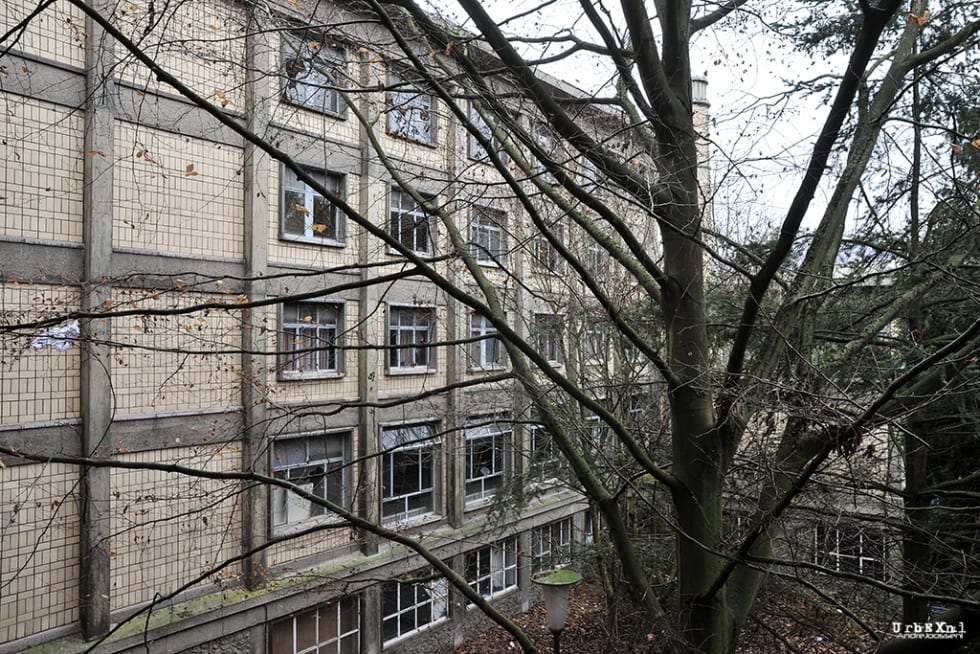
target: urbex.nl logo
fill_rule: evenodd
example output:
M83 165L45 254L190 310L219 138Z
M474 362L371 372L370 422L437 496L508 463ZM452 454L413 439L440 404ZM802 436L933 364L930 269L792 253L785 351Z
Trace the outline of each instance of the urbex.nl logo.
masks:
M952 623L941 621L933 622L919 623L915 622L906 624L899 622L892 622L892 632L901 638L914 639L963 639L965 635L964 622Z

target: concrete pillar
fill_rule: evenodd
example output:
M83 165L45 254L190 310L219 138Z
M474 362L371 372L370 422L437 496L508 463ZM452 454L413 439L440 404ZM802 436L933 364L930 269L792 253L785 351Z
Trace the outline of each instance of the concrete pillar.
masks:
M111 303L113 189L114 125L113 41L91 19L87 19L86 64L85 150L83 203L84 275L81 305L83 311L97 312ZM79 487L81 506L80 537L80 619L83 636L87 639L95 639L108 633L110 626L110 470L106 468L83 468ZM93 318L81 321L83 345L81 357L81 453L85 456L105 457L112 454L110 427L112 416L111 360L108 343L111 336L110 319ZM96 10L107 16L112 14L113 6L104 0L92 0Z
M264 390L269 372L268 357L257 353L267 349L266 325L262 319L264 309L243 311L242 320L242 367L241 398L243 409L243 469L268 475L267 405ZM247 142L244 147L244 220L245 292L250 302L265 299L267 291L269 196L269 184L272 162L268 154ZM263 11L258 7L253 7L253 13L246 37L246 112L248 129L257 134L265 134L270 121L270 104L274 98L273 77L269 74L274 64L273 49L268 32L270 17L256 13ZM247 485L242 503L243 517L243 548L252 552L265 543L268 536L268 488L262 485ZM247 588L260 587L266 579L267 557L264 549L244 560L244 580Z

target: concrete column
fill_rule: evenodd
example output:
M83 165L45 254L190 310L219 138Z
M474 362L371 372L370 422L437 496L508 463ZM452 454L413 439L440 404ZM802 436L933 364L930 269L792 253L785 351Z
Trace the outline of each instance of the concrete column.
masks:
M382 650L382 602L379 584L374 584L364 590L361 594L361 612L360 619L361 641L361 654L380 654Z
M255 353L266 350L268 337L263 327L264 308L257 311L245 310L242 317L242 375L241 398L243 409L243 469L268 475L267 405L264 390L269 373L268 356ZM250 302L265 299L267 291L269 196L269 184L272 162L268 154L247 142L244 148L244 220L245 292ZM246 40L246 103L247 127L254 133L265 134L270 121L270 104L274 96L272 71L274 63L273 50L268 30L272 18L261 13L261 8L254 7ZM243 516L243 548L252 552L265 543L268 535L268 487L250 484L245 490L242 504ZM246 588L260 587L266 579L267 558L266 551L262 550L247 558L243 570Z
M369 264L380 261L382 247L379 241L362 229L358 231L358 251L363 285L359 292L357 345L368 346L358 351L357 377L358 381L358 395L362 403L370 404L378 402L378 376L381 372L381 360L378 350L371 347L384 344L385 333L380 323L387 313L379 305L381 298L379 288L371 282L377 277L377 270ZM382 92L369 92L364 90L357 96L358 108L367 121L359 126L359 137L361 168L358 200L360 212L379 225L385 225L387 212L387 199L383 182L384 171L369 141L369 129L380 120L378 103L382 101ZM380 486L379 433L377 409L372 406L360 406L358 417L358 431L357 510L362 517L373 522L380 522ZM360 82L363 89L371 88L382 71L377 70L366 54L360 55ZM367 556L378 551L377 537L364 533L362 537L362 550ZM365 594L365 605L369 603ZM377 646L380 651L380 638Z
M85 150L83 203L84 275L81 305L83 311L97 312L111 303L113 187L114 109L115 89L111 73L115 58L113 41L91 19L87 19L86 64ZM80 619L83 636L87 639L95 639L108 633L110 626L110 470L106 468L83 468L79 488L81 505L80 564ZM81 359L81 453L85 456L106 457L112 454L110 427L112 416L111 360L108 343L111 336L110 319L93 318L81 321L83 345ZM93 0L94 8L104 15L111 15L113 6L104 0Z

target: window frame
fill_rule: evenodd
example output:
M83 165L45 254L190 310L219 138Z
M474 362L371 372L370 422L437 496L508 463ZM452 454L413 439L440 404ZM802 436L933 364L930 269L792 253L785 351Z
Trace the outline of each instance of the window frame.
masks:
M498 597L519 586L519 541L517 536L511 536L488 545L465 553L464 562L464 577L472 589L487 599Z
M435 434L435 423L414 423L408 424L383 426L381 430L380 503L380 514L382 523L387 524L417 520L440 514L441 506L441 438ZM412 466L411 457L415 457L416 487L411 491L394 493L399 484L396 478L399 469L409 470ZM388 512L387 507L400 505L401 509ZM421 507L413 506L413 500L422 500ZM405 486L408 479L407 474L400 484ZM407 465L401 462L402 458L408 460ZM428 465L428 476L424 467Z
M562 273L564 260L553 243L543 234L537 231L532 238L532 268L536 273L556 275ZM554 238L560 242L564 240L564 231L561 224L556 224L550 228Z
M431 256L435 254L438 235L437 225L432 216L407 192L396 185L389 187L388 201L387 232L392 238L415 254L426 256ZM406 230L404 223L406 218L411 219L412 223L410 230ZM400 254L397 250L389 246L388 250L389 254ZM425 196L425 200L433 200L436 196ZM424 234L419 238L419 231L424 226ZM411 235L409 239L404 238L409 234ZM409 207L405 205L411 203Z
M608 361L609 345L609 331L604 323L594 320L584 320L582 324L582 357L584 363L592 365L602 365Z
M396 642L447 620L449 615L449 581L440 577L430 579L423 583L410 580L395 580L383 582L381 586L381 619L380 634L384 646ZM429 570L419 570L411 575L417 578L431 577L433 573ZM389 625L396 627L394 634L389 636L388 631ZM394 597L394 607L389 607L389 597ZM403 629L407 621L411 628Z
M343 96L346 76L347 48L334 40L324 37L315 38L307 33L283 34L280 45L280 68L283 78L281 89L281 98L290 105L345 120L347 108ZM290 62L304 61L304 72L316 74L318 79L309 83L299 81L293 77L299 72L289 70ZM316 67L316 63L326 64L334 74L332 76L324 74L322 69ZM322 93L325 102L317 103L311 99ZM300 88L306 91L304 98L291 90ZM314 42L319 47L317 52L312 52ZM323 56L328 52L333 56ZM306 62L312 64L308 68ZM292 47L290 43L297 45Z
M474 311L469 313L469 336L471 340L467 345L467 366L470 371L500 370L506 368L508 363L507 353L498 331L487 316Z
M561 468L560 453L552 435L544 425L534 424L529 426L529 452L528 469L538 483L544 484L556 482Z
M548 569L565 567L571 563L571 547L574 542L574 526L572 516L563 518L532 529L531 562L532 574Z
M389 71L388 78L386 130L390 136L430 147L436 147L438 143L438 99L433 95L423 90L417 83L407 79L395 71ZM399 126L399 121L405 121ZM417 114L419 118L413 118Z
M346 225L345 216L335 204L298 178L292 170L285 166L280 167L279 200L279 240L342 248L346 246ZM306 172L322 183L324 187L342 198L345 192L346 176L335 172L304 167ZM303 204L293 201L294 209L301 206L304 225L302 233L287 227L290 217L287 212L289 200L286 195L290 193L303 196ZM332 225L320 230L315 229L317 225L326 223L317 223L317 200L321 201L329 208Z
M503 267L507 265L509 252L508 225L508 217L505 211L490 207L476 206L471 215L469 229L469 252L480 265Z
M386 342L388 350L386 354L386 369L389 374L429 374L437 371L437 353L436 344L438 333L438 310L437 306L388 304L386 313L387 333ZM421 334L423 325L417 321L412 324L401 324L401 317L407 314L414 314L416 318L425 315L427 320L425 341L418 341L416 336L411 342L403 343L401 337L403 333ZM424 350L424 364L418 364L419 353ZM407 351L410 363L404 363L402 357ZM396 316L399 317L399 325L392 324Z
M549 313L534 313L533 317L532 334L537 351L544 356L547 363L553 366L561 366L564 362L564 318L561 314Z
M349 494L349 469L352 434L350 430L340 430L286 435L274 438L269 447L269 468L271 476L294 482L297 486L310 485L309 492L314 493L318 485L322 485L322 492L317 495L340 506L346 506ZM268 524L270 534L274 536L288 534L330 518L334 515L325 507L305 500L289 490L278 486L273 486L269 493L269 511ZM300 443L304 445L306 461L298 461L277 466L279 452L286 444L295 446ZM288 471L307 469L320 466L323 470L315 475L307 475L294 479L289 476ZM311 456L311 444L315 441L323 442L323 455L318 458ZM290 508L298 511L305 510L305 516L289 519ZM312 484L298 484L297 480L315 479ZM339 494L330 498L331 490ZM280 515L285 517L280 521L276 518ZM280 472L288 472L283 477Z
M814 539L814 563L835 572L864 575L879 580L885 580L886 548L884 533L880 530L853 524L821 524L814 525L813 535Z
M469 106L469 119L474 129L490 141L491 147L495 152L499 152L501 148L498 140L494 134L491 126L484 117L478 110L474 101L470 101ZM490 153L478 141L473 131L467 130L467 144L468 142L467 154L469 158L477 162L490 164Z
M464 458L464 502L467 507L484 502L494 496L504 485L504 481L509 471L509 447L513 429L502 424L507 418L503 416L490 416L470 422L480 424L472 424L464 429L465 449ZM476 448L488 445L490 453L489 466L484 465L488 462L481 455L483 451ZM486 468L488 472L478 475Z
M268 645L270 654L354 654L361 650L361 606L360 597L355 595L341 597L307 611L301 611L273 622L269 627ZM312 616L314 636L313 642L300 644L298 640L301 620ZM321 634L321 624L327 623L323 615L328 609L333 611L334 633ZM281 629L288 622L290 626L289 643L280 643L276 631ZM353 620L348 623L354 627L344 630L347 622L344 618L345 609L354 613ZM353 646L348 639L354 635ZM336 646L327 650L330 645ZM284 645L285 649L278 649Z
M345 360L343 344L344 322L346 304L342 301L302 301L298 302L284 302L279 306L277 352L277 379L281 381L299 381L342 377L345 372ZM294 362L314 357L319 361L314 368L304 369L296 366ZM334 322L318 321L319 311L332 311L334 315ZM299 317L304 307L315 308L316 313L309 314L302 319ZM292 321L287 319L287 311L295 307L297 319ZM332 358L332 365L321 366L319 362L322 356ZM320 330L333 332L332 343L329 337L325 338L320 334ZM310 339L310 347L305 347L306 343L298 343L302 339ZM302 331L315 331L312 336L304 336ZM312 318L308 322L305 317ZM328 343L324 347L321 342Z

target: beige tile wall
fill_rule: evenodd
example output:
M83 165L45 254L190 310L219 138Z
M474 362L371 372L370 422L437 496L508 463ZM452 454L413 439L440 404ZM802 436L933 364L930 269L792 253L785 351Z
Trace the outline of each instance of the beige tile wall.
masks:
M0 171L0 231L7 236L78 243L82 240L83 133L82 116L63 107L0 92L0 104L4 115L0 125L0 157L4 163Z
M232 308L199 310L188 314L168 316L132 316L113 318L112 329L116 345L113 349L112 376L117 416L240 406L240 369L241 325L239 313ZM138 290L115 290L114 305L119 308L162 309L184 308L211 301L234 303L236 296L177 291L154 295Z
M162 67L202 97L229 110L244 111L244 72L246 12L234 3L217 0L197 0L193 2L162 3L151 0L129 0L118 4L113 16L118 27L133 40ZM117 50L120 78L143 89L177 94L173 88L161 82L141 64L136 62L120 44ZM179 39L172 38L172 34L181 34Z
M16 49L31 55L77 67L84 67L85 25L84 16L80 9L68 3L58 2L44 10L40 15L33 18L26 30L20 33ZM0 33L6 33L27 17L39 4L34 0L5 0L0 6Z
M79 417L79 346L75 345L63 353L51 347L35 349L30 346L33 338L43 332L44 328L27 328L14 331L0 328L0 425L25 424L46 421L71 419ZM0 284L0 325L22 324L78 309L79 301L77 291L66 287L32 285L6 282ZM58 326L66 325L68 321L60 321Z
M171 592L241 551L241 483L203 479L171 472L115 469L112 473L111 601L113 610L151 600L159 593L163 594ZM241 452L237 446L203 446L191 448L159 450L121 456L122 461L174 463L192 468L213 471L240 470ZM234 580L241 571L237 563L206 578L201 584L219 584L226 580Z
M243 208L242 149L123 123L116 123L117 158L115 166L113 234L114 246L177 254L241 258L243 250Z
M0 642L6 642L57 627L71 624L78 620L79 556L77 489L78 473L76 467L57 464L33 464L0 469L0 607Z

